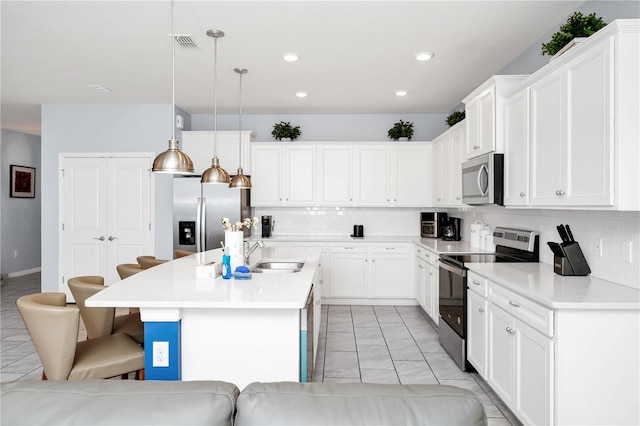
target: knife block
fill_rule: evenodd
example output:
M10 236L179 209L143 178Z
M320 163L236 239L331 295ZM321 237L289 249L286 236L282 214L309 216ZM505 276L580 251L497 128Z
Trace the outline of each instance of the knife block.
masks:
M591 271L580 247L576 241L562 246L565 255L564 257L556 256L554 258L554 272L560 275L567 276L587 276Z

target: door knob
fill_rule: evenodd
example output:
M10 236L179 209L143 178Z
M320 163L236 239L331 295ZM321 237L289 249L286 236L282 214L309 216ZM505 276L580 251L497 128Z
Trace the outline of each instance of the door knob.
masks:
M113 240L117 239L117 237L111 236L109 236L108 239L109 241L113 241Z
M520 194L520 197L524 197L526 194L524 192L520 192L519 196Z
M92 239L96 240L103 241L105 240L105 237L103 236L99 236L101 237L95 237Z

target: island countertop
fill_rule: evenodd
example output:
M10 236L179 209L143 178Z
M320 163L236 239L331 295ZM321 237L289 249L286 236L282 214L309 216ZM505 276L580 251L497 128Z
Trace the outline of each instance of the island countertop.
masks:
M263 260L276 260L305 262L302 270L295 273L252 273L252 278L248 280L214 278L196 278L196 266L206 264L213 261L220 264L222 257L222 249L216 249L176 259L140 272L114 284L86 300L87 306L102 307L177 308L217 308L236 309L240 308L263 309L301 309L305 306L319 262L321 249L310 247L266 247L252 252L249 264L253 265Z

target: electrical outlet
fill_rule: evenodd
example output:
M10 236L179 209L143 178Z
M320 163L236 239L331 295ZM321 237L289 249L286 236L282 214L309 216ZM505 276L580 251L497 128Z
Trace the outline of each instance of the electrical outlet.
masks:
M592 249L593 255L597 257L602 257L603 255L603 242L602 238L598 238L593 240L593 244Z
M169 367L169 341L154 341L152 351L153 349L153 358L152 367Z
M624 262L631 263L632 261L632 242L630 241L624 241L620 243L621 260Z

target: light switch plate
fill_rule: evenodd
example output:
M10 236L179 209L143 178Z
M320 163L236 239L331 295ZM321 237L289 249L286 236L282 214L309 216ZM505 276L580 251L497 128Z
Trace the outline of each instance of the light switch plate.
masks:
M621 260L624 262L631 263L632 261L632 242L630 241L623 241L620 245Z

